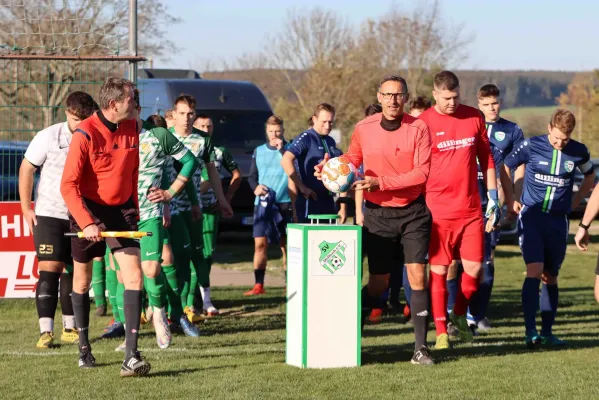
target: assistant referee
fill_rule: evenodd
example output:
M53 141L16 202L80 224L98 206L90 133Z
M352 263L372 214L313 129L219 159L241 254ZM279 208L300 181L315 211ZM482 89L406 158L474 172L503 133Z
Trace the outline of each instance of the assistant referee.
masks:
M411 363L421 365L429 365L434 363L426 342L429 302L425 275L432 218L424 199L424 186L429 174L431 154L431 140L428 128L425 123L403 112L403 108L409 97L406 80L398 76L389 76L382 80L377 97L382 106L382 113L375 114L359 122L354 130L346 157L356 166L364 164L364 179L354 183L355 190L364 190L365 205L363 229L365 250L368 256L370 274L368 284L362 290L363 321L372 308L380 308L380 296L388 288L391 269L397 268L400 274L404 261L407 267L409 281L413 291L411 302L415 336L415 350ZM324 162L316 167L315 175L319 176Z

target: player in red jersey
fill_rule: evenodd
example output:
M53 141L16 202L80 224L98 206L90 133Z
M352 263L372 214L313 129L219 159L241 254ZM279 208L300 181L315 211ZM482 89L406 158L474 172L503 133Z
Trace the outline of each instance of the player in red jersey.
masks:
M426 202L434 218L429 249L429 262L431 266L430 285L432 308L437 334L436 349L449 349L446 320L447 300L446 280L448 267L454 259L461 259L464 270L454 309L449 318L457 328L462 339L470 342L473 338L466 320L466 313L471 297L476 291L484 254L483 249L484 228L477 178L477 156L485 176L489 199L487 214L490 218L489 230L500 221L500 213L493 158L491 153L484 120L478 109L460 104L459 81L456 75L449 71L442 71L435 76L433 95L437 104L421 114L420 118L428 125L431 133L432 147L431 168L426 187Z

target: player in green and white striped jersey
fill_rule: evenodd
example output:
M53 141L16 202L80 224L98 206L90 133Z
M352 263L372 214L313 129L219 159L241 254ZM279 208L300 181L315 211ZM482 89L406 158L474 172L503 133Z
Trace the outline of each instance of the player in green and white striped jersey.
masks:
M154 126L149 120L143 123L143 128L139 140L139 147L140 159L138 185L139 217L138 230L152 232L153 236L146 236L140 240L142 268L146 277L145 284L153 314L153 320L158 344L161 349L170 346L171 336L165 309L167 282L165 276L171 276L176 273L172 264L163 266L165 274L161 274L161 268L163 244L166 234L163 224L163 208L185 187L189 188L188 192L193 196L195 189L186 183L200 165L192 153L164 127ZM185 318L182 314L181 305L176 296L171 301L171 318L175 321L183 320L182 327L187 327ZM180 163L181 167L178 174L165 182L165 169L167 161L172 159ZM179 284L175 281L175 286L171 285L170 290L176 292ZM135 100L139 105L139 93L135 89ZM171 186L166 189L161 188L165 186ZM138 107L138 112L142 110Z
M214 191L209 181L207 170L203 168L202 173L201 194L200 199L203 216L203 242L204 246L203 251L205 262L204 268L200 273L197 278L199 285L199 293L190 291L190 298L187 299L193 303L193 298L199 301L201 296L203 312L209 316L219 315L219 311L214 306L211 301L210 288L210 274L212 262L212 258L215 247L220 215L218 208L218 202ZM237 164L228 150L224 147L214 147L215 158L214 163L219 174L222 178L222 167L231 174L231 179L225 196L230 205L230 203L241 183L241 172ZM195 120L193 126L202 132L202 136L208 136L212 139L214 127L212 120L206 115L198 115Z
M192 323L201 320L193 308L193 297L191 305L188 303L190 290L194 294L195 286L191 288L191 269L186 267L191 259L196 275L200 275L200 271L205 270L205 263L203 251L203 230L201 209L199 203L185 193L181 193L173 199L170 231L181 291L181 300L183 304L187 304L184 311ZM174 109L175 124L170 130L204 165L215 192L222 215L226 218L231 217L233 213L229 204L223 193L220 176L214 164L215 156L210 136L202 136L201 132L191 127L195 117L195 110L196 102L193 96L182 94L176 99ZM202 171L198 168L192 178L195 189L199 192ZM170 169L171 177L178 172L178 163L172 162Z

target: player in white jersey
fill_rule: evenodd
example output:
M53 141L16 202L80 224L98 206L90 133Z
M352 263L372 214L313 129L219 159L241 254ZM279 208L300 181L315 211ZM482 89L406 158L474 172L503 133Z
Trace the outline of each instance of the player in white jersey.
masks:
M89 94L78 91L70 94L66 100L66 122L55 124L37 133L29 145L20 167L19 178L19 189L21 208L26 221L33 233L35 246L38 259L39 279L36 290L36 304L41 334L37 344L37 348L49 348L53 346L54 334L54 318L59 296L59 281L61 307L63 315L63 327L61 341L69 343L78 343L78 333L75 327L75 319L71 299L73 262L71 256L71 239L64 236L64 232L70 232L68 211L60 192L60 183L68 150L72 135L81 121L93 114L99 108ZM41 174L36 193L35 209L31 209L31 197L34 181L34 172L41 167Z

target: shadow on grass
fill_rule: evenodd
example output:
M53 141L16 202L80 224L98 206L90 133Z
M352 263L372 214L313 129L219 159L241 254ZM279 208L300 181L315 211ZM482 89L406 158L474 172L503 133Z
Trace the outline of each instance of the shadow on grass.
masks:
M220 367L212 367L210 368L189 368L177 370L169 370L163 371L153 372L147 375L145 378L162 377L175 377L180 375L192 373L204 370L211 369L216 369Z
M597 347L597 340L590 339L574 340L569 340L567 346L561 347L543 347L533 350L527 349L522 339L514 338L501 338L499 343L497 339L483 339L477 338L474 345L464 345L447 350L433 351L433 356L438 364L455 361L461 358L478 357L482 357L525 354L533 352L560 351L579 349L593 348ZM413 354L413 344L397 345L368 346L363 348L362 357L362 361L364 365L371 364L390 364L410 361Z

